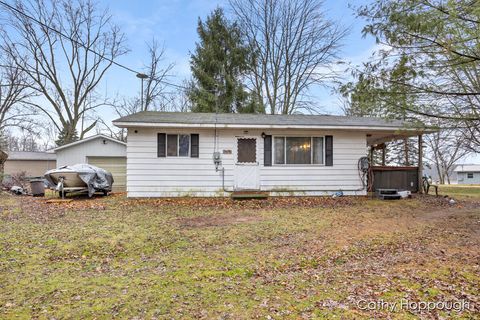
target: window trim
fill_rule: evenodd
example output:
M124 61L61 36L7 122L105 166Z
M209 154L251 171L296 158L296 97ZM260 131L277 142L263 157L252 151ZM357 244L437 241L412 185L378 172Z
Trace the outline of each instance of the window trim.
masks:
M287 167L322 167L326 166L325 161L326 163L326 152L325 135L310 135L312 136L304 135L272 135L272 166ZM286 164L287 159L286 152L287 154L286 142L287 138L310 138L311 148L310 153L311 151L311 164ZM322 138L323 142L322 163L313 163L313 138ZM279 164L275 163L275 155L276 151L275 144L275 139L276 137L280 138L284 138L284 164Z
M165 143L165 147L166 153L165 151L166 158L190 158L191 156L191 134L177 133L166 133ZM177 154L176 156L172 156L168 155L168 136L172 136L175 135L177 136ZM180 143L179 138L180 140L180 135L188 136L189 141L188 150L188 155L184 156L180 156Z

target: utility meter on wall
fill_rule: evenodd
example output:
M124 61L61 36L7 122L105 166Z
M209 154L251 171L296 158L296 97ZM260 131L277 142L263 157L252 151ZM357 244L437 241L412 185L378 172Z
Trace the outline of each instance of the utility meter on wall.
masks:
M222 162L221 159L221 153L217 151L213 153L213 159L215 166L215 167L217 171Z

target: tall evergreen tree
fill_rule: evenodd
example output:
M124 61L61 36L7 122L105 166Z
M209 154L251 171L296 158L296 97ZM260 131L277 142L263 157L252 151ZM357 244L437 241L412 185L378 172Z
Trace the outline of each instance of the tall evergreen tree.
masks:
M197 30L201 41L196 44L195 52L191 57L191 68L193 79L187 94L193 105L192 112L219 112L228 113L232 112L247 113L264 112L260 106L255 100L254 95L249 92L243 83L248 67L248 61L251 56L250 48L244 44L239 28L235 23L230 23L225 17L222 9L217 7L207 18L205 22L199 19Z
M76 129L74 129L73 133L70 133L68 127L64 127L59 133L56 141L55 141L57 146L61 146L79 140L78 133Z

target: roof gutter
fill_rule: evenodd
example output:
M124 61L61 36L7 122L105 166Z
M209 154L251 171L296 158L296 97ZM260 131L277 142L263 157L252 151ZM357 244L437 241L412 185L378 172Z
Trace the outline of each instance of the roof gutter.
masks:
M346 126L324 125L265 125L234 124L222 124L220 123L216 125L217 128L248 129L332 129L349 130L382 131L399 131L420 132L424 133L428 131L417 128L394 127L384 126ZM135 127L154 128L215 128L215 124L172 123L162 123L140 122L113 122L114 125L121 128Z

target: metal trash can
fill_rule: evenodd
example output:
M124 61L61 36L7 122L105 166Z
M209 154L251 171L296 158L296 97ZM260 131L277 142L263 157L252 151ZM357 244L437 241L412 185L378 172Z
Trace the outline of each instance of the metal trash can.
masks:
M44 180L40 178L35 178L37 179L31 179L30 182L31 191L33 196L42 196L42 198L45 194L45 187Z

